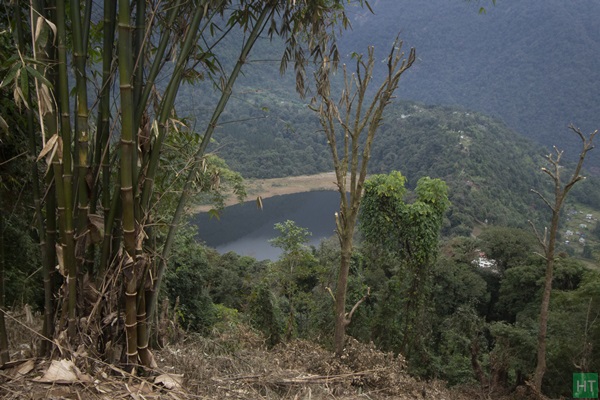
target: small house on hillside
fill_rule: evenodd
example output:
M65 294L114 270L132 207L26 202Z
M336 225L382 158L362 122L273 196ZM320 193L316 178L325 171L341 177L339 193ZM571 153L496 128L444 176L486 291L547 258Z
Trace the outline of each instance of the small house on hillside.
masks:
M497 268L497 264L496 260L492 259L488 259L485 253L480 251L479 253L479 257L476 259L472 261L472 263L480 268L487 269L489 269L494 272L498 272Z

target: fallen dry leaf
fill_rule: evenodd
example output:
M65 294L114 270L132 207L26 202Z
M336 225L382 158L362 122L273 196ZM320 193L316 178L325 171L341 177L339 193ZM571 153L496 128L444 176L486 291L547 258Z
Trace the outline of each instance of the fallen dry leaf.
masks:
M33 381L44 383L61 383L86 382L91 382L92 380L89 375L81 373L71 360L61 359L63 360L53 360L50 366L42 377L34 378Z
M27 360L27 361L19 365L19 366L15 371L15 378L17 378L26 375L34 369L35 365L34 361L32 360Z
M172 390L172 389L181 388L183 380L183 375L177 374L163 374L156 377L154 381L155 384L162 384L166 388Z

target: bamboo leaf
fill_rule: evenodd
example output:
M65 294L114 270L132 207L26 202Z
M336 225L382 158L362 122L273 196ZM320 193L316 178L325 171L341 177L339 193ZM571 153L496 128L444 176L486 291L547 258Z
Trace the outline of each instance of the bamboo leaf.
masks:
M20 75L20 86L23 96L23 101L27 108L29 108L29 107L26 101L26 96L28 96L29 92L29 77L27 71L27 66L25 66L25 71L21 70Z
M43 18L45 23L49 26L53 33L53 44L55 43L55 39L57 36L57 26L51 21L45 18L41 17L42 18Z
M89 214L88 217L88 227L90 234L91 241L95 244L99 243L103 240L104 232L104 217L96 214Z
M6 87L10 84L15 80L20 68L19 69L19 64L14 64L5 76L1 83L0 84L0 88Z
M45 22L43 17L38 17L35 30L33 39L35 44L37 45L41 48L45 47L47 43L48 39L48 32L44 27L44 22Z
M43 116L52 109L53 102L50 94L49 87L42 83L40 90L40 95L38 107L40 115Z
M63 277L67 277L66 276L64 265L63 246L57 243L55 246L56 251L56 255L58 263L56 267L56 268Z
M18 107L22 106L20 105L22 104L26 104L26 108L27 106L23 93L20 87L21 86L15 86L15 88L13 92L14 100Z
M53 149L57 142L58 138L58 134L54 134L46 143L46 144L39 154L36 160L37 161L39 161Z
M26 71L30 74L36 79L40 82L48 87L52 87L52 85L50 81L36 70L36 69L30 66L26 66Z

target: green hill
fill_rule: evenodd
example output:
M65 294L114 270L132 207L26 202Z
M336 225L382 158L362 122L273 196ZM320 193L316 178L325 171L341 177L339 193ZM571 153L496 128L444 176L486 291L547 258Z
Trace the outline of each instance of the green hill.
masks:
M400 33L406 47L416 47L418 61L403 77L397 96L402 99L440 105L460 106L499 118L509 127L549 149L554 145L566 149L565 158L576 159L577 149L567 132L567 126L573 123L587 133L600 127L600 57L600 39L595 16L600 15L600 2L565 2L561 0L510 0L478 2L459 0L371 0L373 12L353 6L347 7L353 28L340 37L339 49L346 62L351 52L365 53L368 45L375 46L377 56L383 59L396 35ZM283 121L268 121L287 133L312 123L298 120L303 106L294 90L294 77L291 70L283 79L279 73L279 62L282 52L281 44L263 38L250 57L228 108L230 122L260 115L260 107L267 107ZM181 94L180 110L201 120L203 113L211 111L208 105L212 95L196 87L184 89ZM232 36L223 52L224 56L236 53L240 41ZM588 165L600 168L600 154L591 153ZM259 112L248 113L245 109L251 102ZM237 124L236 129L246 129L247 123ZM486 14L478 13L480 6L486 6ZM309 156L307 163L318 162Z
M449 215L449 227L456 233L465 233L478 223L525 226L528 219L537 219L541 204L529 189L545 190L548 183L539 168L544 165L543 150L509 128L499 120L457 107L428 106L419 103L401 101L393 103L387 109L372 151L370 173L384 173L397 169L407 176L410 187L422 176L442 178L449 184L453 206ZM266 178L308 174L333 170L325 138L317 125L317 117L300 102L286 102L267 94L257 92L247 104L275 103L280 113L270 112L254 120L252 115L257 113L255 106L237 107L236 117L245 120L243 127L223 126L214 148L233 168L249 178Z

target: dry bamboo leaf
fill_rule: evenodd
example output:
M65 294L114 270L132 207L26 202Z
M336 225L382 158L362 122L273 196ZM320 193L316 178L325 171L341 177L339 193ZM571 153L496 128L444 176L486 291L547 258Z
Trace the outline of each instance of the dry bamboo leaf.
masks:
M44 20L42 17L38 17L34 34L33 41L36 42L40 36L41 35L44 22ZM42 45L45 45L45 43L42 43Z
M50 367L46 371L42 377L34 378L33 381L45 383L70 383L78 381L78 377L75 371L74 372L75 366L72 361L63 359L61 360L52 360Z
M20 87L19 86L15 86L14 93L13 91L14 100L20 110L21 105L24 104L26 108L30 108L29 107L26 101L23 93Z
M54 45L57 35L57 28L55 24L51 21L47 19L42 16L39 16L37 25L39 26L40 25L40 21L42 21L47 24L52 31L53 33L53 43ZM36 37L38 37L41 30L41 26L39 29L36 27Z
M38 107L40 115L45 116L52 108L53 101L48 87L46 84L42 83L40 89L39 94L40 92L40 96Z
M15 378L17 378L26 375L34 369L35 365L34 361L32 360L27 360L26 362L20 365L19 366L15 371Z
M53 150L58 140L58 134L54 134L46 143L44 147L40 152L36 160L37 161L39 161L45 156L52 150Z
M179 374L163 374L156 377L153 384L162 384L166 388L171 390L174 389L178 389L182 387L183 375Z
M33 325L35 321L31 307L29 304L25 304L23 308L24 309L25 317L25 322L29 325Z
M44 383L62 383L66 384L76 382L92 382L92 378L88 375L83 373L76 367L72 361L64 359L60 360L53 360L50 366L42 377L34 378L33 381Z
M90 236L93 243L96 244L101 242L103 238L104 234L104 219L102 216L95 214L89 214L88 217L88 228L90 232Z
M129 390L131 394L140 395L149 395L153 394L153 392L152 388L149 383L145 382L146 381L141 381L141 383L137 384L132 384L126 385L127 389Z

